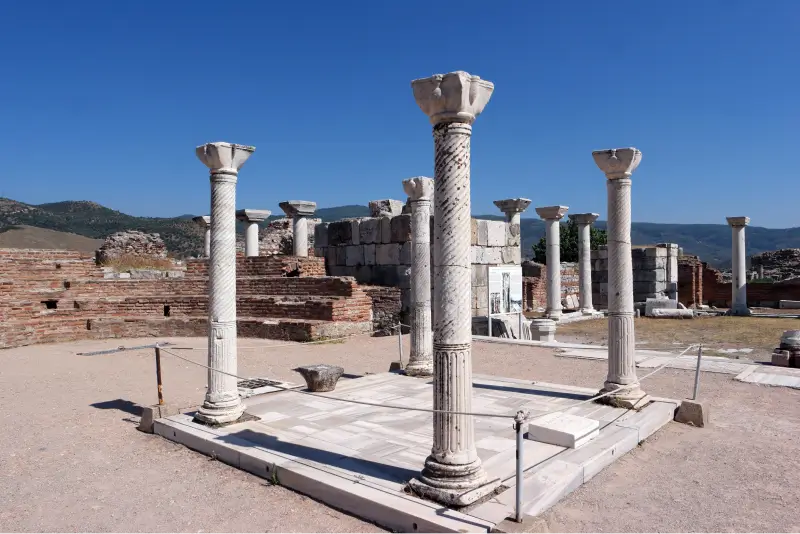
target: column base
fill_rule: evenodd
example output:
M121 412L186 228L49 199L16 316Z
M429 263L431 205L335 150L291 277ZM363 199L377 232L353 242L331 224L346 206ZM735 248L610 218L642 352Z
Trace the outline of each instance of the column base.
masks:
M223 405L217 404L212 404L205 402L198 410L195 414L195 419L200 422L209 425L220 425L236 421L242 417L246 406L240 400L236 403L227 402Z
M554 321L558 321L561 319L562 315L562 310L546 310L545 315L545 317L550 319Z
M469 505L490 494L500 485L500 478L487 480L487 476L479 459L469 464L461 465L442 464L428 456L425 463L425 467L419 477L408 482L410 488L419 495L445 505L458 507Z
M583 315L594 315L598 313L594 308L583 308L580 310Z
M733 316L751 316L752 314L751 310L746 307L742 308L733 308L729 309L726 315Z
M415 377L431 377L433 374L433 361L432 360L422 360L410 361L405 367L404 374Z
M651 397L647 394L637 385L628 387L610 382L605 382L603 389L598 393L601 394L616 390L614 394L609 395L596 400L597 403L604 404L627 409L639 409L643 407L651 401Z

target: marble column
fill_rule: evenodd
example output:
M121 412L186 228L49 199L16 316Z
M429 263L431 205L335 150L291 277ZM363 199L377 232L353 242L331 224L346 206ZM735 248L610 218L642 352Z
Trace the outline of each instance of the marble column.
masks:
M211 216L199 216L192 218L194 222L204 229L204 257L208 258L210 256L211 240Z
M260 210L243 209L235 211L237 220L247 222L245 241L245 257L254 257L259 256L259 224L264 221L270 216L271 212L267 210Z
M424 177L415 177L403 181L404 191L408 196L411 207L412 275L411 280L411 344L409 361L405 369L406 374L413 376L431 376L433 372L433 338L431 314L431 270L430 247L430 227L431 207L434 190L434 183L432 179Z
M747 280L746 259L745 234L745 228L750 222L749 217L727 217L727 221L732 230L732 293L731 306L728 314L738 316L749 316L751 313L747 305L747 299L746 284Z
M620 148L593 152L594 161L607 177L608 209L607 233L608 239L608 374L602 392L617 391L612 395L605 397L600 401L622 407L631 408L644 405L650 398L639 388L635 365L635 350L633 276L631 248L631 176L641 160L642 153L636 148Z
M507 243L515 243L519 245L520 251L520 256L519 261L522 261L522 252L520 224L521 214L531 205L531 200L524 198L514 198L512 199L496 200L494 203L506 217L507 229L507 235L510 239L507 238Z
M196 147L197 157L210 169L211 195L211 243L208 269L209 283L209 310L208 361L209 368L207 393L203 404L196 413L196 419L207 424L219 424L237 420L243 413L244 407L239 396L236 377L214 372L218 370L235 375L237 371L236 279L236 247L235 196L238 171L254 151L255 147L219 142Z
M433 405L434 410L472 412L472 345L470 167L470 140L473 122L488 102L493 91L493 84L462 71L412 81L412 88L416 102L433 124L434 152L434 243L433 350L434 354ZM439 502L450 505L466 505L491 492L499 484L499 480L489 480L478 456L475 441L473 416L438 412L433 415L433 447L420 476L409 483L415 491Z
M600 214L592 213L584 213L582 214L571 214L568 216L571 221L575 222L578 228L579 281L579 291L580 307L582 314L591 315L595 313L593 306L592 299L591 262L591 226L598 218Z
M281 202L279 205L288 217L292 218L293 224L293 256L308 257L308 224L307 217L312 216L317 207L315 202L307 201L292 200Z
M545 221L546 229L546 254L547 294L546 317L558 321L562 314L561 295L560 242L560 221L568 210L567 206L536 207L537 214Z

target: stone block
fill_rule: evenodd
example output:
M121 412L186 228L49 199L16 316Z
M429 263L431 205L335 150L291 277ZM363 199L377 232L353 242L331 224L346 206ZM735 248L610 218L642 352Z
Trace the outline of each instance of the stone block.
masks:
M606 283L602 283L598 284L598 293L602 296L607 296L608 294L608 284Z
M377 285L396 287L398 286L397 267L396 265L379 265L381 264L373 266L373 274L376 286Z
M306 381L309 391L314 392L329 392L334 390L337 382L344 372L342 367L324 364L318 364L295 368L294 371L300 373Z
M602 271L592 271L591 274L592 283L608 283L608 273L607 269Z
M488 263L487 258L486 252L487 248L483 246L475 245L477 246L471 246L471 250L472 262L474 264L486 265Z
M564 309L571 310L575 310L579 308L580 304L577 295L573 294L569 294L562 300L562 305Z
M168 404L164 404L162 405L154 405L144 407L142 413L138 430L143 432L152 434L153 432L155 420L180 414L180 410L176 406Z
M356 266L365 264L364 257L364 248L360 245L352 245L344 247L346 251L346 266Z
M361 244L373 244L381 242L380 219L376 218L365 218L360 221L359 228L359 240Z
M336 221L328 224L328 246L335 246L343 244L352 244L352 225L349 221L345 220L343 221Z
M324 258L326 249L324 248L315 247L314 250L314 256L317 257Z
M643 256L643 257L632 259L632 267L634 271L641 270L647 270L662 269L666 271L668 259L664 257Z
M380 243L387 244L392 242L391 237L392 237L391 230L391 222L392 218L388 217L382 217L379 219L380 235Z
M502 253L503 247L486 247L484 250L484 254L486 263L490 265L500 265L503 263L502 258Z
M361 284L373 284L373 265L359 265L355 267L355 271L354 276L357 282Z
M473 218L471 221L471 245L478 245L478 220ZM433 233L430 234L433 235Z
M411 240L411 215L398 215L390 219L391 243L404 243Z
M663 294L666 290L666 282L633 282L634 290L634 295L644 295L655 294L659 295ZM639 298L640 301L644 299Z
M502 263L505 264L521 264L521 252L519 246L506 246L501 249Z
M532 319L530 322L530 329L532 340L538 341L549 342L554 341L554 335L556 331L556 324L554 320L543 318L538 319Z
M376 265L376 246L378 245L372 244L364 244L363 247L364 261L364 265Z
M412 241L407 241L401 244L400 257L400 261L399 259L401 265L413 265L412 254Z
M473 264L471 265L472 277L472 286L484 286L484 287L488 285L488 275L486 267L478 265Z
M351 242L352 245L360 245L360 219L348 219L351 226L351 231L350 233L352 237Z
M608 261L604 259L597 259L599 260L594 260L593 263L592 270L595 271L607 271L608 269Z
M488 307L484 307L482 308L474 308L473 311L473 316L478 317L483 317L487 316L488 312Z
M652 247L644 249L646 256L653 257L667 257L667 248Z
M336 252L336 265L343 266L347 265L347 259L346 252L347 246L335 246Z
M380 217L385 216L392 217L399 215L403 212L404 202L392 199L383 199L379 200L373 200L368 203L371 217Z
M800 309L800 301L796 300L778 300L778 308L783 309Z
M376 245L376 264L381 265L400 265L400 257L401 245L397 243L391 243L389 244L384 244Z
M482 246L488 246L489 232L489 228L488 223L489 221L481 219L477 219L478 239L477 245Z
M509 223L505 225L506 227L506 246L512 247L514 246L518 247L521 242L521 229L519 224L513 224Z
M656 269L652 270L633 270L633 282L666 282L667 280L666 270L662 269Z
M677 422L697 427L702 428L708 425L710 416L709 412L709 408L699 401L693 400L683 400L677 410L674 419Z
M599 421L562 412L554 412L535 419L529 423L527 439L543 443L570 448L578 448L593 439L599 436Z
M411 289L411 282L412 270L411 266L407 265L400 265L396 267L397 271L397 281L398 279L397 287L404 289Z
M331 265L327 270L327 275L334 277L349 276L349 268L344 265ZM335 247L338 248L345 248L343 247Z
M478 286L472 288L475 295L475 301L477 305L477 308L488 308L488 286Z
M651 312L651 316L655 318L662 318L685 319L690 319L694 318L694 311L690 309L674 309L654 308Z
M337 264L337 247L327 247L325 250L325 256L326 268L333 266Z
M784 367L789 367L791 359L791 353L787 350L775 349L772 354L771 361L772 365Z
M502 221L486 221L487 227L487 245L491 247L502 247L506 245L506 223Z
M323 248L328 246L328 229L329 223L320 223L315 226L314 231L314 243L315 247L319 248Z

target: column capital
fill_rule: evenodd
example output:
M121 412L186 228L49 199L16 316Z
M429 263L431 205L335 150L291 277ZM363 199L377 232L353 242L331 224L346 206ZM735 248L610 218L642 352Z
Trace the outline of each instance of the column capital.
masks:
M403 180L403 187L411 202L422 201L430 201L433 199L434 191L434 180L431 178L419 176Z
M740 216L738 217L726 217L727 223L732 227L743 227L749 225L750 217Z
M315 202L299 200L290 200L279 203L279 206L285 213L289 217L293 218L297 216L311 216L315 211L317 207Z
M198 216L193 218L192 220L197 224L203 228L207 228L210 227L211 223L211 217L207 215L205 216Z
M566 206L550 206L546 207L538 207L534 209L540 217L545 220L561 220L566 213L569 208Z
M493 202L500 211L507 215L524 212L530 205L532 201L526 198L513 198L511 199L496 200Z
M211 170L212 174L219 172L237 174L239 170L255 150L255 147L235 144L224 142L216 142L212 143L207 143L196 148L196 156Z
M240 209L236 211L236 219L242 221L253 223L257 223L262 222L268 218L271 215L271 211L265 210Z
M636 169L641 161L642 155L641 151L635 148L631 147L629 148L621 148L593 151L592 155L597 166L605 173L606 177L610 180L614 179L629 178Z
M572 214L568 215L569 219L577 224L582 225L590 225L594 223L598 218L600 214L594 213L582 213L580 214Z
M445 74L437 74L427 78L418 79L411 82L415 100L423 112L428 115L432 124L452 122L473 123L477 116L481 113L491 97L494 87L493 83L487 81L463 71L458 71Z

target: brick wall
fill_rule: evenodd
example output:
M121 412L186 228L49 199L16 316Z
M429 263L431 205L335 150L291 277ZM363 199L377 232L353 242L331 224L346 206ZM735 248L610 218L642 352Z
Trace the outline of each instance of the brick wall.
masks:
M800 300L800 279L791 279L772 283L748 283L746 286L748 307L778 307L778 300ZM732 295L732 285L730 281L723 281L721 273L702 261L702 273L703 297L706 304L718 307L730 307Z
M395 334L397 330L389 330L390 327L396 326L398 322L404 324L409 324L408 315L402 312L401 289L392 287L380 286L362 286L362 288L372 301L373 321L373 330L385 330L376 335L386 336Z
M679 301L688 307L693 308L703 304L704 300L703 293L703 264L697 256L683 255L678 260L678 295Z
M546 307L547 297L546 265L528 261L523 263L523 310L530 311ZM560 264L561 276L561 295L562 303L569 294L579 296L580 292L578 267L577 263L564 262Z
M310 257L282 256L278 255L250 257L239 255L236 260L237 270L237 276L262 276L289 277L326 276L324 258ZM208 259L196 259L186 261L186 277L208 277Z

